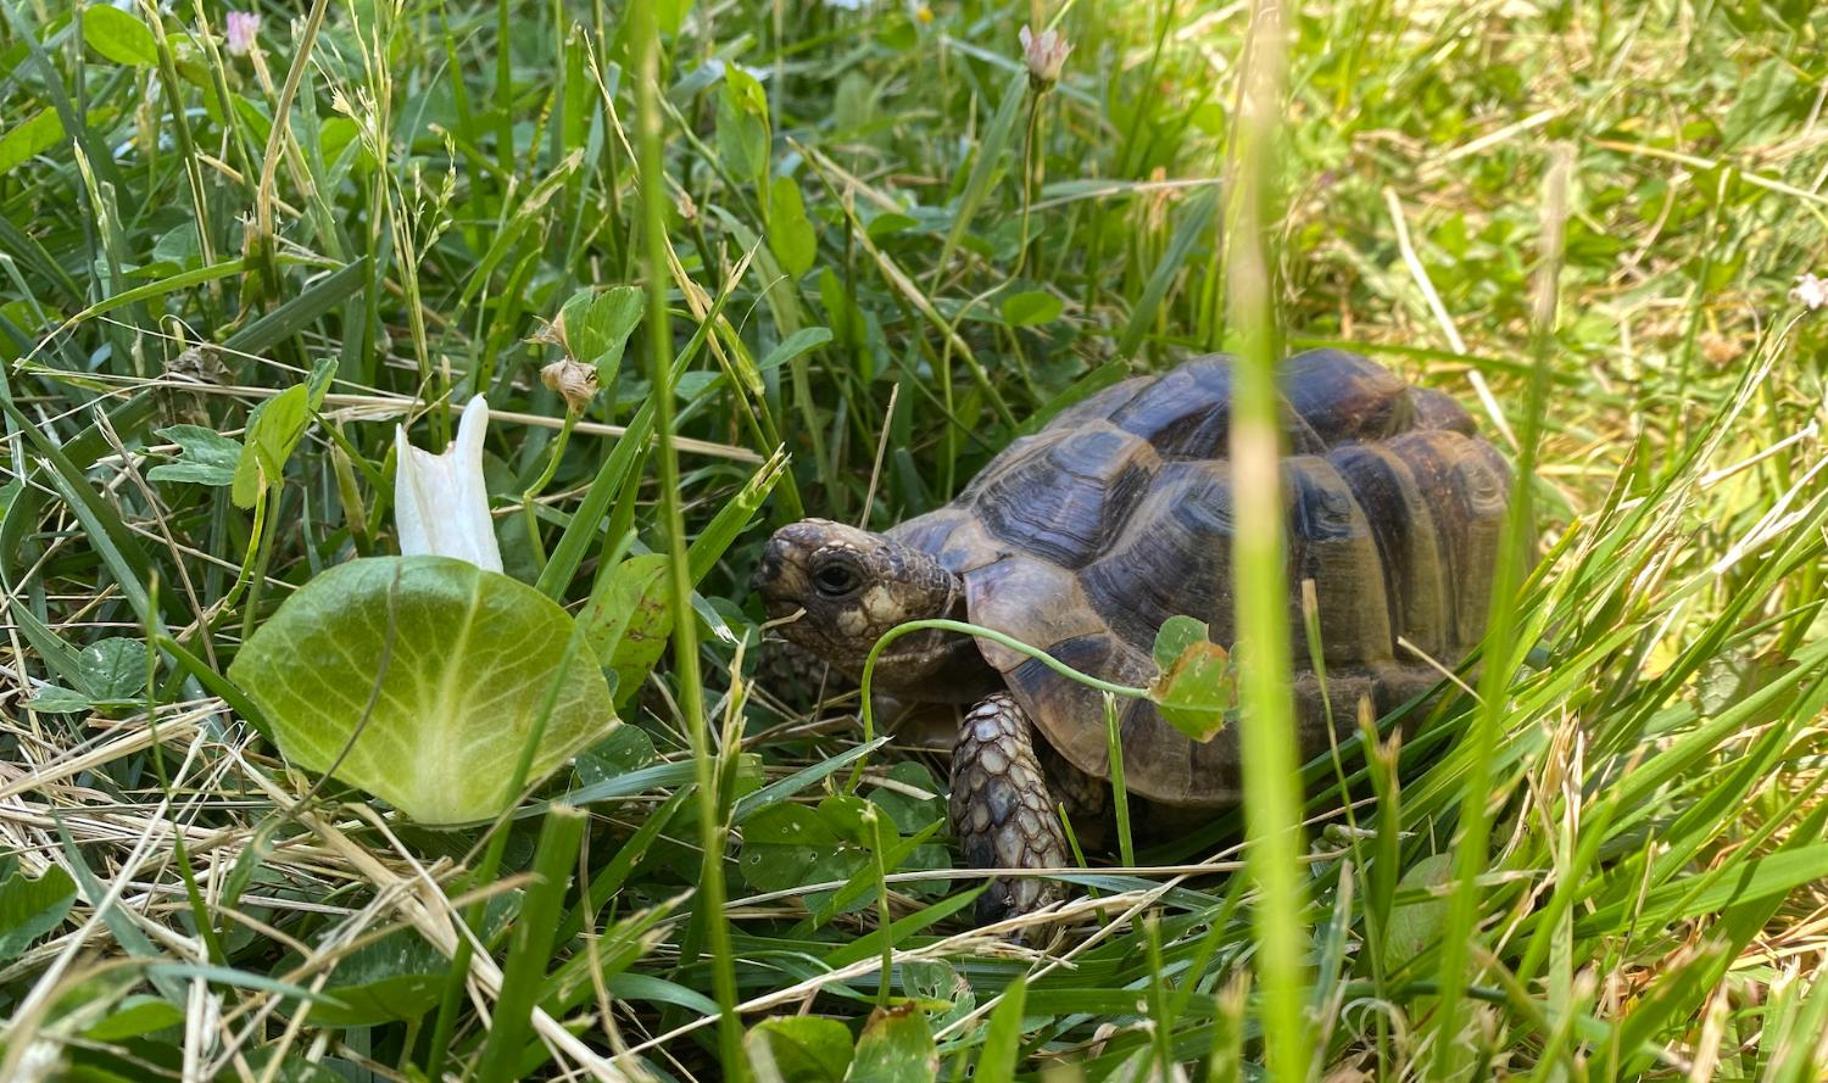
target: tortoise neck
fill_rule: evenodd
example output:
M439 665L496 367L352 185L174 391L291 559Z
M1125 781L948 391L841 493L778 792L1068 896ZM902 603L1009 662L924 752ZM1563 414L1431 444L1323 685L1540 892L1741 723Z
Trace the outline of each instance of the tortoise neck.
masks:
M931 629L913 633L898 640L879 659L874 681L887 692L910 701L933 703L971 703L1000 686L1000 676L979 653L974 638L947 630ZM970 617L964 578L946 569L929 554L914 550L927 566L918 568L918 574L934 576L932 586L943 587L945 603L936 611L909 618L967 621Z

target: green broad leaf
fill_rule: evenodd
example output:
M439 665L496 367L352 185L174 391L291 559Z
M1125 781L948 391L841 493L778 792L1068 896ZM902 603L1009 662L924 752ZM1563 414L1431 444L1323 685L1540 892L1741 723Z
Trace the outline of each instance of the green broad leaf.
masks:
M639 287L621 284L604 291L582 290L573 294L561 308L555 328L564 349L574 361L596 367L600 386L609 386L614 380L625 352L627 340L645 315L646 295Z
M928 1083L938 1077L939 1056L925 1013L915 1004L902 1004L888 1009L878 1008L873 1011L859 1039L846 1078L853 1083Z
M783 366L794 359L831 342L834 337L830 329L822 326L803 327L787 337L768 352L758 364L758 369L764 372Z
M716 143L719 156L726 168L741 181L756 183L764 177L768 166L770 136L766 95L759 81L735 64L727 64L716 113Z
M935 821L912 838L900 839L889 833L882 838L880 859L844 861L843 866L854 869L839 888L807 893L803 899L814 926L822 926L836 914L861 910L869 906L876 898L877 874L874 860L879 860L885 873L950 868L950 862L944 847L925 841L937 833L942 824ZM950 888L946 881L935 880L909 886L911 894L932 893L931 889L937 887L941 895ZM827 870L816 866L809 882L822 882L830 877L824 874Z
M0 176L28 160L57 146L64 138L64 129L61 119L53 109L45 108L24 121L9 125L4 133L0 135Z
M1415 958L1439 940L1449 904L1446 898L1432 894L1426 898L1396 906L1391 910L1383 946L1386 968L1397 968ZM1397 885L1399 892L1425 890L1448 884L1453 878L1453 859L1451 854L1434 854L1421 859L1404 871Z
M863 348L867 345L868 325L862 311L846 290L842 282L830 267L825 267L818 277L819 295L831 322L831 333L840 344L853 349Z
M849 794L833 794L822 799L818 806L818 814L836 837L850 844L867 848L873 845L876 835L875 808L868 800Z
M893 211L881 213L870 219L866 227L867 234L873 240L880 240L917 227L919 222L910 216Z
M37 879L26 878L21 872L0 881L0 962L18 956L38 937L59 927L76 899L76 886L70 875L60 867L52 865Z
M1208 642L1210 638L1210 629L1206 623L1187 615L1177 615L1171 617L1160 626L1152 651L1153 659L1159 670L1167 670L1194 644Z
M1011 295L1002 301L1001 310L1005 322L1014 327L1032 327L1052 322L1060 317L1064 305L1057 295L1041 290L1033 290Z
M873 787L867 797L888 815L900 834L911 835L945 817L945 802L930 770L922 763L912 760L901 760L890 765L884 773L897 785Z
M250 413L246 439L232 482L232 500L239 507L250 510L268 489L280 483L286 463L302 437L310 420L310 392L306 384L297 384L259 405Z
M156 430L156 434L180 446L179 454L174 461L152 467L146 474L150 480L185 482L219 487L233 485L238 465L244 453L244 447L241 442L196 425L182 424Z
M842 1083L853 1057L851 1036L847 1027L837 1020L816 1016L791 1016L765 1019L750 1029L744 1038L745 1051L758 1080L777 1080L783 1083Z
M837 846L837 836L818 810L805 805L784 803L766 808L754 815L744 824L742 834L745 845L768 845L830 847Z
M807 273L813 264L817 248L817 238L812 224L807 218L799 185L792 177L776 177L770 187L767 232L769 246L785 270L795 279Z
M201 265L199 236L194 222L184 222L162 234L152 248L153 263L166 262L181 268L191 268Z
M83 11L82 30L84 41L95 53L118 64L139 67L155 67L158 63L158 51L156 41L150 29L137 17L120 9L104 5L92 5Z
M587 786L594 786L648 767L657 761L657 755L651 739L645 731L635 725L622 725L614 728L607 737L579 755L575 764L580 784Z
M360 129L353 119L345 116L335 116L323 120L320 126L319 146L324 160L334 164L352 144L356 144Z
M601 580L578 616L587 642L601 667L616 673L615 697L618 704L627 702L665 653L673 625L666 587L667 556L660 554L645 554L629 557Z
M229 99L234 113L241 123L256 141L264 142L271 130L271 122L259 104L241 94L231 94ZM212 119L220 123L226 122L217 103L212 97L206 104Z
M780 892L815 884L844 883L865 867L869 860L868 855L855 847L759 844L746 844L739 858L739 869L746 883L759 892ZM805 895L804 901L809 909L818 908L836 889L828 889Z
M91 709L93 705L92 698L80 692L56 685L43 685L24 706L36 712L54 714L78 713Z
M616 723L603 673L580 650L561 671L574 623L561 607L529 586L454 558L420 556L357 559L323 572L286 600L244 645L228 671L272 725L279 749L293 765L319 773L337 765L334 777L386 800L412 819L426 825L468 823L497 815L519 796L508 789L512 771L556 683L556 693L527 778L529 785L541 781Z
M356 950L338 964L323 991L338 1003L314 1006L311 1018L318 1025L341 1027L369 1026L418 1018L437 1004L449 970L449 961L411 929L402 929Z
M1235 669L1228 651L1207 640L1208 627L1190 617L1176 616L1163 623L1151 653L1162 671L1149 690L1160 714L1179 730L1198 742L1208 741L1226 726L1237 710L1237 686Z
M137 994L126 997L114 1011L83 1031L83 1036L91 1041L107 1043L118 1042L178 1026L185 1018L183 1010L162 998L147 994Z
M147 676L148 649L143 642L122 637L109 637L85 647L79 657L79 667L90 695L97 700L130 700L144 689Z
M976 1008L976 995L971 985L950 962L940 959L910 959L901 964L904 991L929 1013L929 1027L942 1029L967 1016ZM901 937L969 907L985 889L981 884L977 889L966 891L894 922L888 931ZM865 958L879 953L883 930L879 929L841 949L825 960L832 966L845 965L854 960L847 956L866 948L871 949L855 957Z

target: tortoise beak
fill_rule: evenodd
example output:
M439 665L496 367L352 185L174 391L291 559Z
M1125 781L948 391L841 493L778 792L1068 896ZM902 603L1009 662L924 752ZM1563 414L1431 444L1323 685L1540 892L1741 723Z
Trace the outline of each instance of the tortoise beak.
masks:
M790 615L803 604L809 584L805 568L813 550L799 537L795 525L781 528L767 543L752 579L752 588L762 596L769 619L777 619Z

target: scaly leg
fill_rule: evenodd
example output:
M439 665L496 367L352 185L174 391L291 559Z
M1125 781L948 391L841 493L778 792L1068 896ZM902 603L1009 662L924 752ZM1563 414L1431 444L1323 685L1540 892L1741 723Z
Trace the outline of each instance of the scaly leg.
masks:
M951 767L950 819L967 865L977 868L1041 868L1066 866L1068 851L1045 775L1035 753L1032 723L1010 694L997 692L968 710L960 729ZM1036 876L995 880L977 902L977 916L981 924L1037 909L1065 895L1059 883Z

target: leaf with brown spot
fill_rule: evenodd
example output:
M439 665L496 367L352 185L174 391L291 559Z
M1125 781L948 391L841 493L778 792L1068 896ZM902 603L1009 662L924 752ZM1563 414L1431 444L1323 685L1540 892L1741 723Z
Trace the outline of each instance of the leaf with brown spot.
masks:
M626 703L664 654L673 625L666 597L666 556L659 554L645 554L629 557L608 574L578 616L600 665L616 673L615 701L620 704Z
M1150 688L1150 697L1166 720L1195 741L1208 742L1226 726L1237 709L1236 671L1229 652L1208 640L1206 626L1190 617L1175 617L1164 623L1158 634L1153 653L1161 672Z
M905 1003L894 1007L875 1009L858 1041L847 1077L849 1083L915 1083L935 1080L939 1069L939 1056L924 1012L915 1004Z

